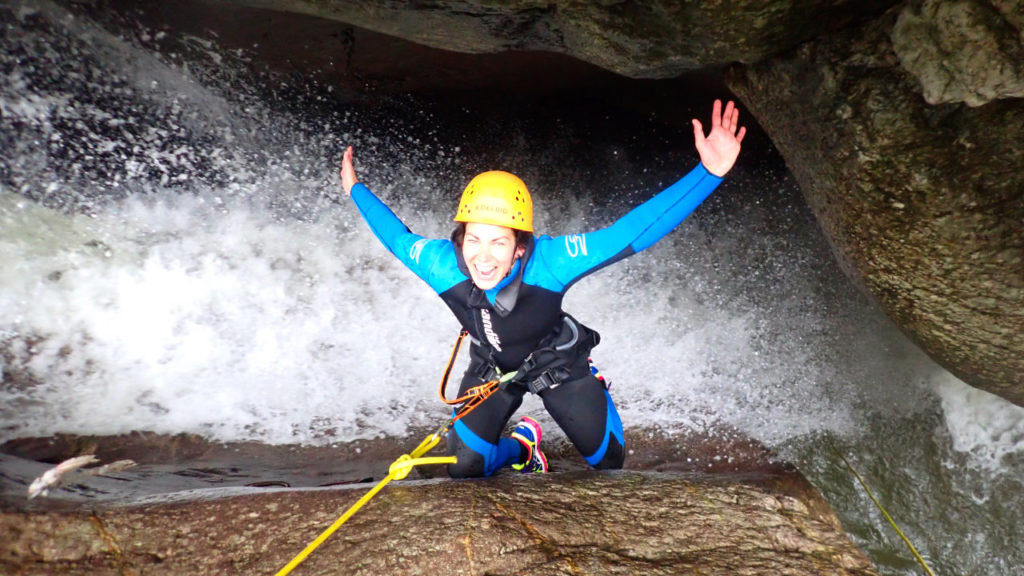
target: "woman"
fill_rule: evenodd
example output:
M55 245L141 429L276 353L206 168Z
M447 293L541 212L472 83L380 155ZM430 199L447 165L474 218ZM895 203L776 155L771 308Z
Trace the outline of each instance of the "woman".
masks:
M589 362L589 352L599 341L599 335L563 312L560 305L568 288L590 273L649 247L683 221L717 186L736 161L746 129L738 126L739 113L730 100L722 111L721 101L714 101L711 132L705 137L700 121L693 119L695 143L701 162L688 175L602 231L557 237L533 236L531 197L523 181L508 172L492 171L477 175L464 190L455 219L458 224L450 240L426 239L412 233L368 188L357 181L350 146L344 153L341 171L342 185L380 241L443 299L472 338L470 361L458 394L485 382L501 378L501 388L455 425L447 441L448 455L457 455L457 463L448 467L452 478L488 476L506 465L522 472L546 472L549 466L540 448L542 430L536 421L525 416L507 439L500 436L527 391L538 394L552 417L590 465L598 469L621 469L625 453L622 424L604 382Z

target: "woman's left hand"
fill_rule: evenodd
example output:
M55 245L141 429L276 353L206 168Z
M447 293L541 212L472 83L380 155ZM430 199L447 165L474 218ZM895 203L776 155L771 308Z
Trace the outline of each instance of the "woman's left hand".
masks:
M734 165L740 151L742 141L746 132L746 128L738 126L739 112L732 101L727 102L723 113L720 99L716 99L713 105L712 118L712 127L710 133L705 137L702 125L699 120L693 119L695 143L701 162L707 171L719 177L724 177Z
M340 173L341 183L346 196L350 196L352 187L358 182L354 169L353 160L353 149L351 145L344 151Z

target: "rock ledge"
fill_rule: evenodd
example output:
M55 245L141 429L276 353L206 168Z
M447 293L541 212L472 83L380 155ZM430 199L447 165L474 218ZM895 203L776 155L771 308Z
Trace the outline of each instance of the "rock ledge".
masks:
M504 476L482 481L408 481L391 483L295 569L294 574L483 574L701 574L876 575L867 558L847 539L828 507L812 504L817 498L793 497L792 478L690 477L685 475L627 471L615 473L571 472L539 477ZM216 496L188 494L188 500L86 511L0 511L0 572L7 574L271 574L278 571L363 494L368 485L344 489L286 490Z

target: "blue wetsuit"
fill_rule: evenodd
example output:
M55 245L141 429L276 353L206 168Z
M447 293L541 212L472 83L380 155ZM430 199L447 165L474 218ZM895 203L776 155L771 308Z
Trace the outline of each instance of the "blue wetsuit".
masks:
M495 368L500 374L524 369L524 361L540 349L564 349L548 374L556 374L553 386L536 386L522 382L505 386L456 424L448 440L448 453L458 455L458 463L448 469L453 477L490 475L499 468L522 460L519 442L499 437L528 390L537 392L552 416L590 465L596 468L621 468L624 456L624 441L621 421L603 382L592 375L587 356L600 337L562 312L561 303L568 288L588 274L649 247L681 223L722 181L699 164L688 175L624 216L607 228L583 234L536 237L505 278L493 288L483 292L473 284L459 247L450 239L427 239L410 232L400 219L363 184L354 185L350 195L377 238L443 299L472 338L470 366L463 378L460 393L493 377ZM528 380L536 378L549 367L542 365L530 370Z

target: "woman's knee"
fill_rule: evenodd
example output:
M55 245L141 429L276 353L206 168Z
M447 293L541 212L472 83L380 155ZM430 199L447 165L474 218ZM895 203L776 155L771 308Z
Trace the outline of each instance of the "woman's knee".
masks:
M448 437L447 455L456 456L456 462L447 466L448 475L452 478L472 478L484 476L486 469L486 460L484 456L468 447L454 430Z
M623 467L625 452L624 447L613 434L611 435L607 449L603 456L597 463L592 467L599 470L617 470Z
M450 477L456 479L481 477L485 475L485 462L483 457L473 452L467 450L462 453L457 455L457 462L447 465L447 471Z

